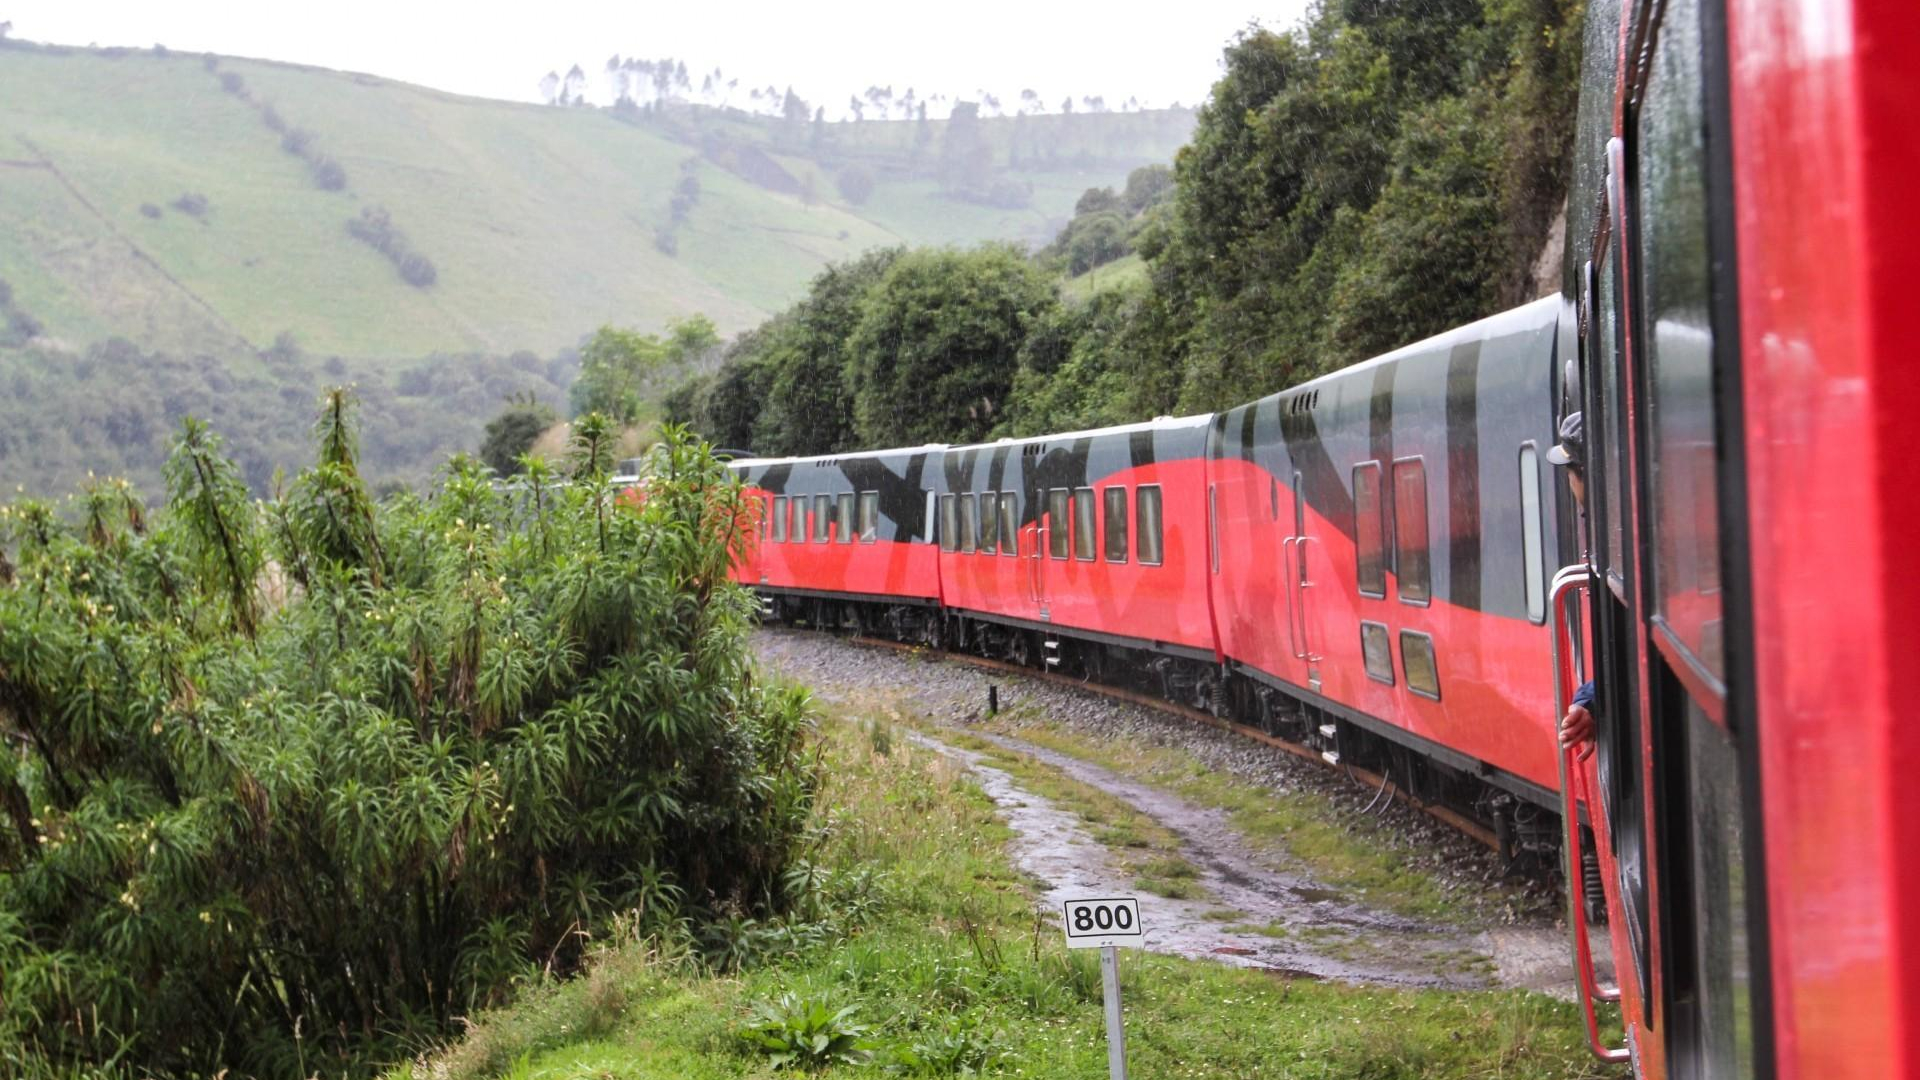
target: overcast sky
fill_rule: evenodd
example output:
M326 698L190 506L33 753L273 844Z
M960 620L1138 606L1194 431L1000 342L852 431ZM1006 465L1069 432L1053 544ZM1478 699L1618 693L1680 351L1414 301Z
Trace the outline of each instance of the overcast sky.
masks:
M1130 17L1124 4L1061 3L1038 0L789 2L686 0L679 2L414 3L407 0L178 0L0 0L0 20L12 20L16 37L65 44L152 46L264 58L361 71L479 96L536 101L540 76L578 63L598 80L610 54L682 59L695 73L721 67L742 86L791 85L801 96L839 114L848 96L874 85L967 97L984 88L1012 107L1022 89L1035 89L1053 110L1064 96L1102 95L1114 107L1132 96L1151 106L1198 103L1218 74L1221 47L1253 21L1278 29L1297 24L1307 0L1195 0L1151 6L1149 15Z

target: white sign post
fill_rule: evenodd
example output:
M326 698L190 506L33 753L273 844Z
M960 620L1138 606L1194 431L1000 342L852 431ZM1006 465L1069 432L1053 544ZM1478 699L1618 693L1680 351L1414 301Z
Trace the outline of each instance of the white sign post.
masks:
M1100 948L1106 1028L1108 1040L1110 1080L1126 1080L1127 1074L1116 947L1140 947L1144 933L1136 898L1124 897L1067 900L1064 904L1064 925L1067 948Z

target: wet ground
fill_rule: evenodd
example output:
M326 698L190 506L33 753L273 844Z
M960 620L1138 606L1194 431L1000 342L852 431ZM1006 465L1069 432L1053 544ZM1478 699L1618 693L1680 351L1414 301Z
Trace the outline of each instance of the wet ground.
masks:
M1281 752L1138 706L1036 680L865 647L822 634L767 629L756 636L756 649L766 666L813 687L824 706L872 706L879 703L919 721L912 738L965 764L998 807L1013 832L1012 856L1035 879L1041 905L1057 913L1064 898L1099 894L1138 896L1148 949L1292 974L1364 984L1462 988L1511 985L1571 997L1573 976L1566 930L1552 919L1550 899L1522 903L1490 917L1484 904L1457 922L1420 920L1379 910L1325 885L1280 845L1250 843L1221 812L1058 751L971 726L983 711L987 685L998 686L1004 708L1023 704L1083 725L1119 725L1195 751L1204 761L1224 748L1235 776L1260 775L1277 790L1313 790L1330 784L1313 766ZM1140 889L1117 853L1096 839L1080 815L1028 789L984 753L955 745L963 733L1114 796L1176 837L1180 856L1197 871L1195 898L1165 897ZM1406 814L1406 824L1440 861L1433 868L1466 884L1487 872L1484 855ZM1352 814L1358 809L1330 797L1328 814Z

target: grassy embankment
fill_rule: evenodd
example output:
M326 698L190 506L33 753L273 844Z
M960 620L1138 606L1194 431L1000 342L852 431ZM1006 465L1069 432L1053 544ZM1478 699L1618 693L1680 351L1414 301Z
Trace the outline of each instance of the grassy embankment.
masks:
M815 859L837 901L808 932L776 935L781 944L741 974L713 975L638 943L610 945L588 975L564 985L533 987L511 1008L478 1017L467 1038L416 1065L418 1076L475 1077L707 1078L773 1075L772 1061L740 1038L757 1004L786 996L851 1012L844 1022L867 1027L871 1062L831 1066L830 1072L954 1073L964 1066L1008 1076L1086 1077L1104 1069L1099 980L1093 953L1066 953L1054 926L1035 917L1028 889L1004 851L1008 835L985 796L947 761L905 742L885 719L830 721L821 736L826 774ZM1530 994L1362 989L1289 979L1202 962L1129 952L1123 965L1131 1066L1141 1076L1468 1080L1597 1076L1571 1006Z

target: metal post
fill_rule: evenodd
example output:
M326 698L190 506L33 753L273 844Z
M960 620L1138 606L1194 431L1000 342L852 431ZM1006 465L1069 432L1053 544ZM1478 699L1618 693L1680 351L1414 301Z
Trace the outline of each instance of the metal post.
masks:
M997 715L999 708L999 698L997 685L990 684L989 688L988 709L988 715Z
M1100 949L1108 1049L1110 1080L1126 1080L1127 1072L1116 949L1112 945Z

